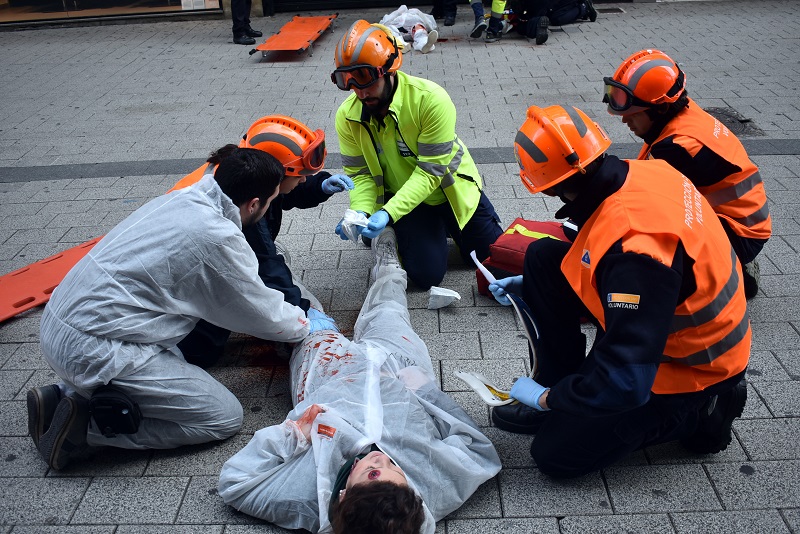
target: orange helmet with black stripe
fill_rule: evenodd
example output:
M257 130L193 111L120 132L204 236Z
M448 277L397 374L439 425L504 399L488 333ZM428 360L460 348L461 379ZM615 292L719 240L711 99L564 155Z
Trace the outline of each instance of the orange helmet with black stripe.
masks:
M268 153L280 161L283 165L287 176L301 176L315 174L323 168L326 155L325 136L322 130L313 131L303 123L291 117L279 115L270 115L261 118L252 124L240 143L240 148L255 148Z
M675 103L685 90L685 75L675 62L666 53L652 49L644 49L630 56L619 66L612 78L604 77L605 91L603 102L608 103L608 113L615 115L626 115L659 106Z
M514 146L516 159L520 167L520 177L523 183L531 193L537 193L547 189L579 172L583 172L586 166L605 152L611 144L609 137L601 127L590 119L583 111L573 107L552 106L545 108L531 106L527 111L527 118L516 135Z

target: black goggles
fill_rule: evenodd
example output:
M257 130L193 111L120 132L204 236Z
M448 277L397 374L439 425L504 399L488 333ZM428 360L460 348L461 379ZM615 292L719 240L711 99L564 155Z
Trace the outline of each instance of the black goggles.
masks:
M340 90L348 90L352 88L364 89L374 84L377 80L385 75L387 71L382 67L377 67L370 65L355 65L336 69L331 75L331 80Z
M646 109L652 108L653 104L640 99L635 96L629 87L609 77L604 77L605 93L602 101L608 105L609 109L617 114L622 114L626 112L632 113Z

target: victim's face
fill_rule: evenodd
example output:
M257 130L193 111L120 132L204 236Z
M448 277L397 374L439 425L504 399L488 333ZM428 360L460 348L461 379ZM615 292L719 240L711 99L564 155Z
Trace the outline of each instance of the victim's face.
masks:
M345 487L348 489L357 484L368 483L379 481L388 482L403 486L408 485L404 472L400 467L393 463L391 459L385 454L379 451L373 451L354 463L349 476Z

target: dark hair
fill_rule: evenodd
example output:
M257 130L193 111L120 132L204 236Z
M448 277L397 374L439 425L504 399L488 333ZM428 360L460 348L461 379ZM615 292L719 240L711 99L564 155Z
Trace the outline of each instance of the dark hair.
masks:
M238 148L236 144L228 144L224 146L217 149L211 153L206 161L214 165L218 165L231 154L234 150Z
M331 522L335 534L415 534L419 533L425 518L424 510L422 501L410 487L382 481L357 484L347 490L343 499L334 502L331 513Z
M649 144L655 141L667 124L689 105L689 100L688 93L684 90L680 97L674 103L656 106L645 111L647 115L653 123L650 129L642 136L644 141Z
M214 174L215 179L224 193L231 198L235 205L241 206L253 198L259 198L262 204L273 194L283 178L285 171L283 165L273 156L257 149L235 148L220 162Z

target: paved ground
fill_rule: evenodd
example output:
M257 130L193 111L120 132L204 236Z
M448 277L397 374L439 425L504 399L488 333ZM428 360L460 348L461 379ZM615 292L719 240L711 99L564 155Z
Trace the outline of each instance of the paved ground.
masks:
M440 29L445 40L429 55L407 54L402 69L435 80L448 90L459 110L458 132L478 159L488 193L506 223L517 216L548 220L559 203L529 195L519 182L510 146L528 105L574 104L603 125L617 143L610 151L635 156L637 140L600 104L602 81L624 57L643 47L660 47L682 62L692 96L704 107L732 108L764 134L742 138L765 178L775 231L761 258L762 290L750 306L754 337L747 406L730 449L716 456L691 456L674 445L645 450L606 470L573 481L555 482L542 476L529 459L529 439L491 428L487 410L451 376L455 369L479 370L507 385L523 371L527 356L511 313L476 293L473 272L455 260L443 285L463 295L457 307L427 311L425 293L411 290L412 319L437 361L442 383L495 441L505 469L438 527L440 533L495 532L800 532L800 220L800 98L800 18L791 0L604 4L598 22L556 28L545 47L514 37L492 45L466 38L472 16L467 5L461 5L456 27ZM247 56L248 47L232 45L228 21L203 21L60 28L0 33L0 272L6 273L99 235L197 166L211 149L237 139L254 119L269 113L285 112L327 132L331 168L340 165L332 114L345 95L328 81L333 49L344 27L360 16L378 21L383 11L342 12L337 33L322 36L311 55ZM26 434L25 395L28 388L55 380L39 354L39 308L0 325L0 533L44 532L99 533L281 532L224 506L215 492L218 469L258 428L282 420L289 407L286 369L269 347L242 336L232 342L224 363L212 372L238 395L247 411L244 430L225 443L160 452L105 451L59 474L47 469ZM282 238L293 254L295 269L345 329L351 328L367 286L368 251L340 241L332 232L346 201L336 197L319 209L288 212ZM252 22L270 35L291 17L291 13Z

